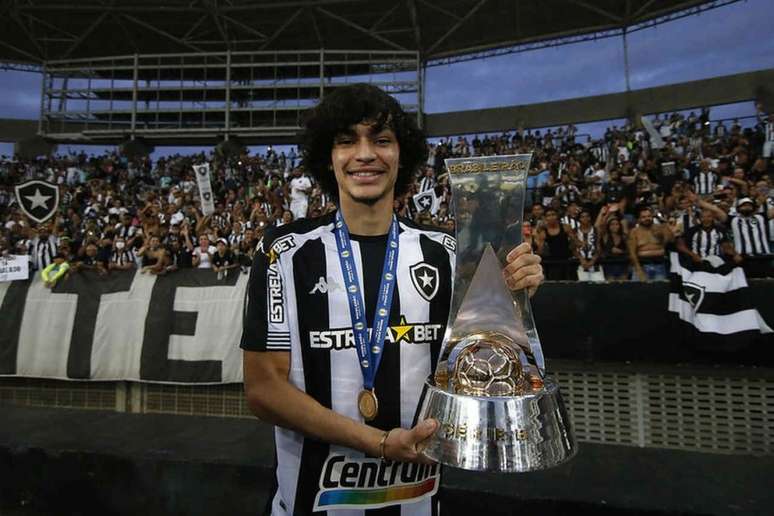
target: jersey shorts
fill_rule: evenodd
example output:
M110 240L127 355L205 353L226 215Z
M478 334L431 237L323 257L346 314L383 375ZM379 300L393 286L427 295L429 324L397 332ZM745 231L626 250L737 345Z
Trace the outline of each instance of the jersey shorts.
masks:
M248 287L241 347L249 351L290 353L289 381L326 407L361 422L356 401L363 384L334 233L334 213L319 218L305 219L267 230L255 258ZM370 425L386 430L397 427L411 428L414 422L423 384L435 367L446 327L451 296L456 241L444 232L416 225L408 220L400 219L399 252L396 283L381 362L374 385L379 401L379 413ZM272 502L272 514L308 514L314 513L372 515L434 515L436 494L440 483L440 467L392 462L369 457L359 451L314 440L293 431L277 427L275 433L277 460L277 489ZM387 241L387 236L367 237L351 235L352 249L365 302L367 322L371 328Z

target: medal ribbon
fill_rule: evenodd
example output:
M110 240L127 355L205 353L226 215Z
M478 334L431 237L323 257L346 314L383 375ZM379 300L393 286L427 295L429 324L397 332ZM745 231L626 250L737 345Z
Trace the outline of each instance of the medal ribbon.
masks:
M375 378L381 359L384 342L389 321L389 317L396 280L396 274L399 244L399 225L394 213L389 232L377 302L370 342L368 338L368 331L363 296L360 291L360 283L353 256L348 229L339 209L336 213L335 233L338 252L348 298L354 337L365 389L373 390Z

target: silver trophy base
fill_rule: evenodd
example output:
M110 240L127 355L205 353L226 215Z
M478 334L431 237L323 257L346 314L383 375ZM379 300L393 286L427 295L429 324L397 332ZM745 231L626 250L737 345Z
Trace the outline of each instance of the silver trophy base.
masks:
M473 471L502 472L529 472L553 467L571 458L577 452L577 446L557 384L550 378L544 379L544 387L540 390L520 397L481 397L453 394L435 386L431 376L425 383L418 421L430 418L436 419L440 424L435 434L430 437L422 453L429 458L446 465Z

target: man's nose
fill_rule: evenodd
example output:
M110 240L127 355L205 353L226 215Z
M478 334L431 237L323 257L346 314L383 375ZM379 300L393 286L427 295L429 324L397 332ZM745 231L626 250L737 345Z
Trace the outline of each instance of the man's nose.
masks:
M356 148L356 159L359 161L369 162L375 160L375 154L374 149L372 143L368 138L362 138L357 141Z

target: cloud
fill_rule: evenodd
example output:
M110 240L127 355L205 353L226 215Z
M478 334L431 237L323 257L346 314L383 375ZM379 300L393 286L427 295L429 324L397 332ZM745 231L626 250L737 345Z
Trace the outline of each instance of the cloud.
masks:
M37 73L13 71L0 72L0 89L6 93L0 96L0 117L7 118L38 119L40 111L41 77Z
M623 43L621 38L604 39L461 63L428 69L426 112L440 112L524 104L617 92L625 90ZM631 87L635 89L774 67L774 38L770 37L774 16L769 0L748 0L632 33L628 37Z

